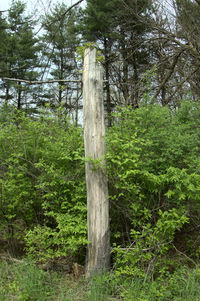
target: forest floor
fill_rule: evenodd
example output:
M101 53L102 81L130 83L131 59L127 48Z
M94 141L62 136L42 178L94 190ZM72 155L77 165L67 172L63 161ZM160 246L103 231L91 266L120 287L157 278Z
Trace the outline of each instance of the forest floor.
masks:
M97 301L110 300L116 301L121 300L116 297L110 296L108 291L106 292L101 281L90 281L85 279L84 275L75 275L64 272L44 269L40 266L31 263L26 260L13 258L9 256L0 255L0 301L12 301L16 300L29 301L45 301L49 300L56 301Z
M122 300L127 301L200 301L200 266L192 269L184 268L165 279L159 279L152 281L137 281L137 279L120 279L117 283L111 273L97 276L91 280L86 279L83 275L74 275L66 272L44 269L40 266L36 265L25 259L18 259L3 255L0 255L0 301L79 301L118 301Z

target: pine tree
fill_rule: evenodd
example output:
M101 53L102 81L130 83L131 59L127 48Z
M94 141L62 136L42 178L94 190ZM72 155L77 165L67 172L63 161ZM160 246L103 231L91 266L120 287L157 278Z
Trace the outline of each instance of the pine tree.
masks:
M5 17L4 17L1 12L0 17L0 42L1 40L0 49L0 78L1 78L8 75L6 73L7 56L9 40L9 35L7 31L8 27L7 21ZM8 82L6 86L5 83L2 79L1 82L0 88L2 92L1 97L2 100L5 100L5 103L6 105L9 97L9 84Z
M111 51L114 42L116 38L116 33L113 34L113 29L116 27L117 23L115 22L117 9L120 5L120 0L108 0L110 1L102 0L104 1L98 0L88 0L86 8L84 11L83 26L83 36L86 41L93 41L98 42L102 49L105 60L104 62L106 85L106 108L108 116L108 126L112 125L111 124L111 113L112 109L110 89L110 81L112 56Z
M137 101L138 95L136 91L136 88L140 79L140 73L147 67L149 59L149 51L143 46L145 37L146 37L148 20L150 17L151 1L147 0L130 1L112 0L108 1L92 0L87 0L87 6L84 12L85 16L84 21L84 38L90 41L97 41L102 48L105 58L104 66L105 68L106 90L106 105L108 116L111 114L113 103L109 82L116 83L117 93L115 88L115 98L118 93L118 104L121 102L134 105L133 107L137 106ZM108 120L108 125L111 125L111 119ZM143 68L141 71L141 64Z
M151 28L152 0L138 0L132 1L126 0L121 7L119 14L118 21L119 26L118 33L118 41L116 45L116 50L119 54L118 59L120 62L117 72L117 78L120 88L120 97L122 101L134 108L139 106L140 90L139 85L144 72L151 67L151 58L152 54L148 46L148 36L152 28Z
M34 36L33 27L35 23L30 16L25 16L25 4L20 1L13 1L9 10L7 21L8 25L7 33L6 58L4 61L3 75L7 77L12 78L26 80L36 80L38 73L36 69L38 66L38 52L39 50L38 39ZM28 92L29 92L29 88L23 86L21 82L13 83L9 81L4 81L4 85L6 89L5 101L8 102L9 98L13 98L14 105L15 103L18 109L21 109L25 105L27 106L29 101Z
M79 87L75 87L73 83L64 83L63 80L77 80L79 77L77 64L76 49L79 44L80 39L76 32L76 28L75 24L78 17L78 12L76 9L72 10L66 15L67 6L63 4L59 4L54 7L51 13L46 16L43 21L43 26L45 33L42 38L44 44L44 48L43 55L49 68L49 71L52 78L60 80L54 92L57 91L57 94L53 101L51 100L52 105L62 105L69 110L74 109L75 105L72 100L78 95L75 91Z

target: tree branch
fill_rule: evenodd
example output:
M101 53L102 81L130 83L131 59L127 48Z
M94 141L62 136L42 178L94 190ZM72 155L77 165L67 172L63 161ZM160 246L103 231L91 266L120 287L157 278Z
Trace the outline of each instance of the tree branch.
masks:
M185 82L189 80L189 78L191 78L193 74L195 74L199 69L200 68L196 68L194 71L189 74L189 75L176 85L176 88L174 92L167 98L166 103L167 105L170 101L183 85Z
M30 85L41 84L48 83L63 82L82 82L82 80L59 80L61 79L54 80L38 81L32 81L19 79L13 78L4 77L1 79L6 80L20 82L22 82L26 83Z
M179 56L180 56L183 51L182 49L178 54L174 56L173 61L170 67L170 69L168 73L164 79L161 83L155 95L153 96L152 101L153 103L159 94L161 90L165 85L172 75L174 71L174 69L178 61Z
M85 0L80 0L78 1L72 5L63 13L62 17L63 17L73 8L78 5Z

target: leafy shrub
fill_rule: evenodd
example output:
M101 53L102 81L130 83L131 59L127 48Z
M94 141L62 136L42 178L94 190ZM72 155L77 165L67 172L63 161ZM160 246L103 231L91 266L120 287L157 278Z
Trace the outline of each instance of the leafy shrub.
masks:
M86 198L84 174L84 162L82 157L84 153L81 129L74 126L59 111L59 118L45 111L38 118L34 119L19 113L10 113L9 122L2 123L0 134L0 142L1 146L0 155L1 159L0 174L1 189L0 194L1 199L0 208L1 227L2 239L9 241L23 240L26 233L25 240L29 254L33 257L41 259L50 258L66 255L71 252L75 253L86 244ZM10 251L15 252L13 245Z
M199 221L200 187L199 130L199 121L200 105L195 103L183 103L178 112L173 112L169 108L156 105L147 105L134 111L130 108L121 108L114 116L115 122L113 127L107 132L107 154L111 215L111 227L112 241L116 247L118 272L133 275L137 274L145 277L146 273L151 275L159 270L159 264L162 269L168 269L167 264L164 268L165 254L169 253L170 246L176 243L176 238L183 228L186 236L191 234L191 230ZM163 265L159 262L163 257Z
M141 211L137 211L138 215L138 221L135 220L133 224L135 228L130 231L130 236L132 240L131 245L124 248L118 246L112 250L116 254L115 269L115 273L117 276L124 275L144 278L151 277L154 275L164 275L169 272L165 256L172 246L171 243L173 242L175 233L178 229L179 231L183 225L188 222L188 218L184 214L183 210L178 210L174 208L163 212L159 210L159 217L154 227L150 222L151 216L150 210L142 209Z
M200 104L191 102L182 104L179 109L175 111L155 105L146 105L134 111L130 108L121 108L114 116L114 124L107 132L106 138L107 148L107 166L109 186L111 226L111 240L116 245L117 257L117 266L120 267L120 259L127 261L130 269L129 274L135 273L132 262L137 261L140 268L138 272L143 274L148 271L149 276L158 271L156 264L170 252L169 244L175 245L182 230L190 247L184 246L189 255L194 254L187 233L191 233L200 220L199 210L200 196L199 120ZM82 129L74 126L62 114L62 110L52 116L46 109L40 116L33 118L28 117L18 112L3 114L0 132L0 197L1 239L7 246L11 252L15 253L20 243L26 244L27 253L35 260L47 260L69 255L85 257L86 233L86 196L83 140ZM128 250L128 260L125 254L119 250L129 248L133 245L138 247L132 251ZM197 238L195 248L199 250L199 242ZM150 249L150 252L143 252L143 249Z
M167 301L171 300L178 301L187 301L189 300L194 301L199 300L200 296L199 268L198 265L195 269L191 270L184 266L183 266L174 273L169 275L164 278L159 278L153 281L148 279L144 282L141 278L132 278L131 282L126 279L121 278L121 295L125 301L129 301L133 300L140 301L156 301L154 300L163 301Z

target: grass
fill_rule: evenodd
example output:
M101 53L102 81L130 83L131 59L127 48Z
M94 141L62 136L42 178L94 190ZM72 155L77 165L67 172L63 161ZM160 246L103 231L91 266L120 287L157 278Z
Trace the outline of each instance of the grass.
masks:
M44 271L34 264L24 260L16 261L9 261L1 260L0 265L0 301L12 301L16 300L29 301L46 301L50 300L59 301L115 301L119 300L132 301L200 301L200 268L196 267L195 269L189 270L185 267L178 270L173 274L161 279L157 279L153 281L139 279L117 278L112 274L108 274L98 275L90 281L80 277L76 282L72 276L62 273Z
M0 301L11 301L15 300L32 301L36 301L57 300L61 301L66 300L85 300L85 284L86 283L82 284L83 281L75 282L72 276L54 272L48 272L44 271L34 264L29 262L23 261L15 261L13 262L1 261L0 266Z

